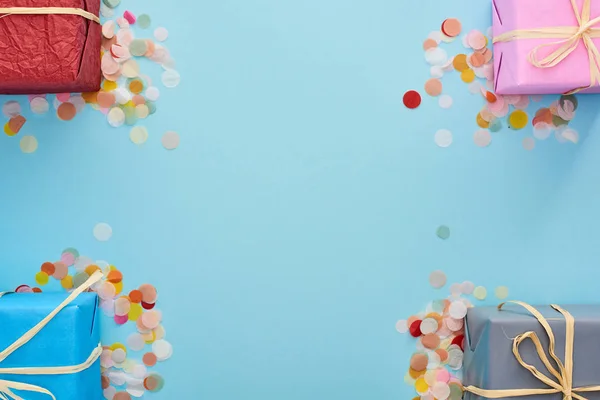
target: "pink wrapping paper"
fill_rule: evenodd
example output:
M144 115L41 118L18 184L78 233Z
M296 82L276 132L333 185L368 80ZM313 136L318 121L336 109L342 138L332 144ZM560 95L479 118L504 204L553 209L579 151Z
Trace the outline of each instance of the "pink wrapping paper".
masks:
M558 65L543 69L534 67L528 60L530 51L538 45L562 40L558 39L517 39L510 42L497 43L493 45L494 54L495 92L502 95L531 94L562 94L580 87L590 86L590 75L588 53L581 40L577 49ZM562 26L579 26L572 7L570 0L493 0L492 8L493 18L493 37L512 30ZM600 0L591 0L590 20L600 16ZM560 46L549 46L538 51L539 59L543 58ZM600 93L600 87L596 86L579 92L582 93ZM578 9L581 13L583 0L576 0ZM600 50L600 38L592 39Z

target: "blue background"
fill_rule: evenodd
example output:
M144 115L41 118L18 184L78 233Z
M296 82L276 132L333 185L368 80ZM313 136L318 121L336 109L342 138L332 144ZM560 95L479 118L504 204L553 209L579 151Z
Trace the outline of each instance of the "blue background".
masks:
M429 74L421 43L446 17L460 18L464 31L487 28L491 23L490 2L471 0L436 1L272 0L145 2L125 0L119 9L151 14L153 25L169 28L168 46L182 76L180 87L161 90L157 113L143 122L151 136L141 148L129 142L129 127L111 128L102 114L89 108L70 122L61 122L52 113L38 118L26 112L28 120L18 137L0 137L0 245L1 285L4 290L31 282L42 261L58 259L63 248L73 246L91 258L108 260L123 271L129 289L147 282L157 285L168 339L174 346L173 358L155 368L166 378L165 388L152 399L392 399L413 397L414 390L402 382L415 343L394 331L395 321L421 310L426 302L446 294L431 290L426 279L433 269L444 269L451 282L469 280L489 288L507 284L513 297L530 302L597 302L600 167L596 96L579 96L579 108L571 126L580 131L580 144L560 144L552 137L528 153L521 144L532 128L495 132L490 148L477 148L472 139L483 98L470 94L455 72L444 76L445 91L455 99L452 109L440 109L435 98L424 96L420 109L408 111L401 103L407 89L421 90ZM96 242L91 231L97 222L108 222L115 232L109 242ZM24 133L36 135L40 148L33 154L22 154L17 143ZM445 150L434 145L433 134L443 127L454 133L454 144ZM168 153L159 140L168 129L181 135L181 147ZM434 230L443 223L453 231L448 241L438 240ZM159 82L161 67L148 62L142 69ZM129 328L117 328L108 334L125 341ZM453 55L462 47L459 41L444 47ZM28 109L26 99L12 96L1 100L17 99ZM530 106L530 116L541 105ZM557 97L543 99L546 105Z

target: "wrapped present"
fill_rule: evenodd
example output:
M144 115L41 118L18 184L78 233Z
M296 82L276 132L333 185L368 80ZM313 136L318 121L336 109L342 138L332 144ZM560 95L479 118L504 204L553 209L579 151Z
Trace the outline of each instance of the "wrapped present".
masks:
M535 308L520 302L509 302L516 304L496 307L473 308L468 311L466 319L466 335L464 367L465 400L496 398L530 400L571 400L600 399L600 347L597 342L600 329L600 306L567 306L563 308L555 305Z
M0 46L0 94L29 94L54 93L90 92L99 90L101 81L100 55L101 37L101 28L98 16L100 4L98 0L0 0Z
M492 8L493 20L493 47L494 53L495 91L500 94L508 95L527 94L556 94L573 93L579 91L583 93L600 93L600 53L598 49L600 42L600 2L587 0L493 0Z
M97 272L84 284L68 295L61 293L16 293L4 294L0 299L0 399L9 400L48 400L52 399L65 400L98 400L103 399L101 383L100 356L103 348L99 345L98 302L96 293L82 293L102 277L101 273Z

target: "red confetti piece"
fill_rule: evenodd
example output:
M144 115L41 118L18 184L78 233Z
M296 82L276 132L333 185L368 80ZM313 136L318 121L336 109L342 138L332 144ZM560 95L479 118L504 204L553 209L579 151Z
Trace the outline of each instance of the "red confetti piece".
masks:
M409 330L410 334L414 337L418 337L422 335L422 333L420 329L421 321L422 320L415 320L410 326Z
M403 102L406 107L410 109L414 109L418 107L421 103L421 98L420 94L416 91L412 90L408 90L404 95L403 98Z

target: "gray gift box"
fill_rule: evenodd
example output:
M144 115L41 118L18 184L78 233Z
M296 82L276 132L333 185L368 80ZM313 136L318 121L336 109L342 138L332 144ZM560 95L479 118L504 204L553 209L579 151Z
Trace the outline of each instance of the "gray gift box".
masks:
M549 340L544 329L535 317L525 309L515 305L506 304L500 311L497 307L475 307L468 310L465 326L464 371L463 383L465 387L470 385L483 389L548 389L549 387L535 377L517 361L513 352L513 340L516 336L531 330L537 334L549 359L555 364L547 353ZM600 385L600 306L586 305L561 306L575 318L574 349L573 388ZM546 318L554 334L556 343L555 354L564 363L565 337L566 325L564 316L549 306L534 307ZM553 381L557 381L540 360L533 344L530 340L525 340L519 347L521 356L525 362L534 366ZM504 398L510 400L560 400L564 398L562 393ZM590 400L600 400L600 392L577 393ZM485 398L465 391L464 400L479 400Z

